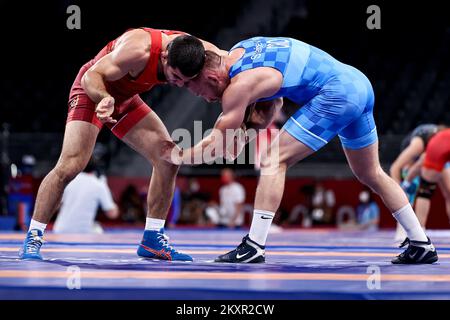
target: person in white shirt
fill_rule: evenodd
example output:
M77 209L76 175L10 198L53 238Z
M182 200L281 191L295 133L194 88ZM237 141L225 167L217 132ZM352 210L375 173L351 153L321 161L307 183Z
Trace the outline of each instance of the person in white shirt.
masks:
M83 172L80 173L66 188L63 194L61 207L53 228L54 233L102 233L103 231L100 225L94 221L99 205L106 215L109 219L114 219L119 216L119 212L117 206L113 200L110 190L105 179L98 178L95 173L94 166L90 163Z
M242 185L235 181L235 177L234 172L230 169L223 169L221 175L221 180L224 185L219 189L220 205L220 215L219 224L232 228L237 227L242 225L244 221L244 213L243 209L246 195L244 187Z

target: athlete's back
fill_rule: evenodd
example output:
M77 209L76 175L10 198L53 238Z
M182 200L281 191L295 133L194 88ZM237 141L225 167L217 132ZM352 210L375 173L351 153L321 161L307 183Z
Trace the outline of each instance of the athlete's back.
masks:
M320 149L338 133L345 147L350 148L360 148L371 144L377 139L375 124L373 117L374 95L372 87L366 76L355 68L339 61L326 52L304 42L295 39L282 37L273 38L269 37L255 37L239 42L231 50L242 48L246 51L231 67L228 76L232 79L242 72L263 67L268 67L276 69L282 74L283 80L279 89L273 96L260 98L258 101L272 100L281 97L285 97L302 106L286 123L283 128L296 138L314 150Z
M401 150L407 149L406 148L411 142L411 140L415 137L419 137L423 141L425 149L428 144L429 140L439 131L438 125L434 124L422 124L417 127L405 137L402 141L401 146Z
M280 37L254 37L237 43L230 51L239 48L245 49L245 53L231 68L229 72L230 79L241 72L259 67L271 67L276 69L282 73L283 77L283 82L280 90L275 95L262 100L270 100L279 97L286 97L300 104L309 100L319 92L329 80L346 72L348 68L356 70L352 67L342 63L324 51L306 43L292 38Z

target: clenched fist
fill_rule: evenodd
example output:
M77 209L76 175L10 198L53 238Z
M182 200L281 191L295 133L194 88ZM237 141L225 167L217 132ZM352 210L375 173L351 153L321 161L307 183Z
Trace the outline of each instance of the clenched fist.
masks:
M103 124L109 123L114 124L118 121L114 119L110 116L113 114L114 110L115 99L113 97L109 96L104 98L98 103L95 111L98 118Z

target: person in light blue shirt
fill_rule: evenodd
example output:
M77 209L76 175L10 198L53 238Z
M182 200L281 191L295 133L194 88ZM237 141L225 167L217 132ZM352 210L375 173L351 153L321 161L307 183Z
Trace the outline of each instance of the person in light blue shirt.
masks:
M368 190L363 190L359 195L359 203L356 209L356 213L357 223L359 229L369 231L377 231L379 228L380 213L380 209L376 202L373 199L371 192Z

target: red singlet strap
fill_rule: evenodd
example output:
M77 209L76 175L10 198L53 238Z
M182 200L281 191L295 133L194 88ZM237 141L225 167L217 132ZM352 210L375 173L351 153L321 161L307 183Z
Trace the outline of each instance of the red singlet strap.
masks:
M162 48L162 36L161 31L149 28L142 28L150 34L151 39L150 56L146 66L144 70L141 74L136 80L138 82L154 83L155 84L160 82L157 78L157 68Z

